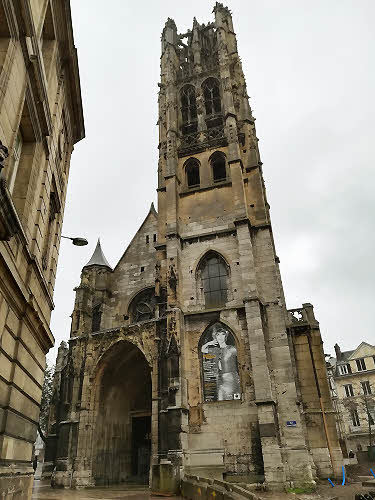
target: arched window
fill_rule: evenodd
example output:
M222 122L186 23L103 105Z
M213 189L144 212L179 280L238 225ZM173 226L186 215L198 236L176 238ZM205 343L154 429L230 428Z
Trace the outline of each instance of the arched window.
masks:
M215 78L208 78L203 84L202 86L204 98L206 114L208 116L221 113L221 104L219 84Z
M234 337L228 328L221 323L215 323L205 330L201 338L199 344L199 349L201 361L202 380L204 401L207 402L213 401L236 400L241 399L241 395L240 380L238 371L237 350Z
M223 258L214 252L209 252L205 257L200 266L201 277L206 308L211 308L221 306L227 302L228 290L228 271L227 266Z
M196 187L200 185L200 166L199 161L193 158L189 160L188 161L185 166L186 172L186 178L187 186L190 187Z
M210 157L210 162L212 170L213 181L216 182L222 181L226 179L227 178L226 165L226 158L224 154L220 152L216 152Z
M92 332L96 332L100 330L101 318L102 315L101 304L99 304L93 307L92 316Z
M182 132L185 136L185 134L193 133L197 131L197 111L195 89L192 85L186 85L180 90L181 110L183 123L182 128Z
M130 318L131 322L135 323L143 321L152 320L155 316L155 311L156 301L155 292L153 288L149 288L138 293L133 299L129 307Z

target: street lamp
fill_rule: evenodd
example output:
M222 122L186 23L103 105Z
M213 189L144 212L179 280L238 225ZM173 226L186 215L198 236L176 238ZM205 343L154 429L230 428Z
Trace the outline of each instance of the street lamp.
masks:
M86 239L79 237L74 238L63 236L60 237L72 240L72 244L76 246L84 246L88 244L88 242Z

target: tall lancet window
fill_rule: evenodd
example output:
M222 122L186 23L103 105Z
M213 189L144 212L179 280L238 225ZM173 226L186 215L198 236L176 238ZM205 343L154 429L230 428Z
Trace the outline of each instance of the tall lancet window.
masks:
M205 307L208 308L220 307L226 304L228 296L228 268L223 258L215 252L209 252L205 257L200 266L200 273L202 282L205 301Z
M181 107L182 119L183 123L182 128L182 132L184 135L197 132L197 112L196 99L195 88L191 85L186 85L180 90Z
M97 305L93 307L92 316L92 332L96 332L100 330L102 313L102 309L101 304L97 304Z
M217 114L221 113L221 100L220 95L219 82L214 78L209 78L202 84L205 105L206 115L208 116Z

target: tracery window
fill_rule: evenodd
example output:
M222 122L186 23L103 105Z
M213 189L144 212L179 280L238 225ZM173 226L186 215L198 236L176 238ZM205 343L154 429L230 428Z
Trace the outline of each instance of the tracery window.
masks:
M192 158L187 161L185 165L186 177L186 182L188 187L196 187L200 185L200 164L198 160L194 158Z
M129 307L130 319L133 323L150 320L155 318L155 312L156 300L155 293L153 288L149 288L138 293L133 299Z
M208 78L202 85L203 92L205 105L206 115L210 115L217 114L221 113L221 100L220 95L219 82L214 78Z
M183 123L182 127L182 131L183 135L197 132L197 114L196 97L195 90L194 86L190 85L186 85L180 90L181 110Z
M222 181L226 179L227 175L226 168L226 159L224 154L220 152L216 152L210 157L210 162L212 170L213 181L216 182Z
M234 336L226 326L220 323L215 323L204 332L199 343L199 349L201 361L202 380L204 401L206 402L241 399L241 395L240 380L238 370L237 351Z
M211 308L221 306L227 302L228 290L228 271L227 266L223 258L214 252L209 252L201 264L200 269L200 274L203 287L203 290L206 308Z

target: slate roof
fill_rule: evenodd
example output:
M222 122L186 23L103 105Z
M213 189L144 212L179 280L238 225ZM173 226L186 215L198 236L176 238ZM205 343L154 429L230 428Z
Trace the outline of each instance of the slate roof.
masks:
M83 268L96 265L97 266L101 266L106 267L112 270L112 269L110 265L104 255L100 244L100 240L99 238L96 247L92 256L88 263Z

